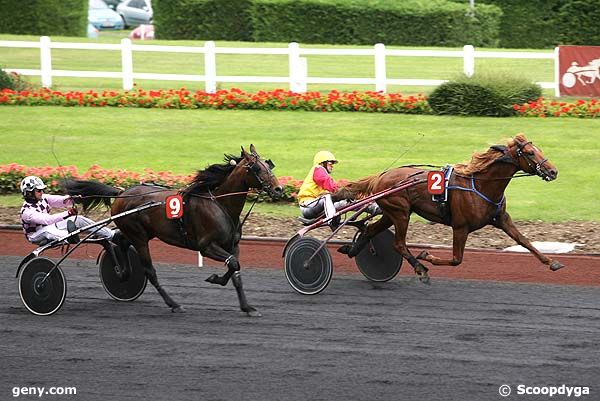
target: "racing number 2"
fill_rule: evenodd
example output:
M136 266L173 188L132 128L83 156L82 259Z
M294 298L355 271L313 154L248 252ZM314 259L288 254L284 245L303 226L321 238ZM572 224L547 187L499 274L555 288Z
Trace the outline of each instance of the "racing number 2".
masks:
M429 193L433 195L439 195L444 193L445 189L445 180L444 173L440 171L429 171L427 179L427 188Z
M166 218L171 219L181 218L183 215L183 198L179 195L173 195L168 197L167 197L165 202L166 204Z

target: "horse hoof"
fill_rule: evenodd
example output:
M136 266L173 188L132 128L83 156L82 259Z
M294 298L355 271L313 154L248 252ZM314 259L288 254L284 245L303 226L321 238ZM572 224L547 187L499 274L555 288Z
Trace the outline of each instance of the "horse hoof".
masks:
M429 256L429 254L428 252L424 250L416 257L416 259L421 260L427 260L427 256Z
M566 266L557 261L553 261L550 265L550 269L553 271L556 271Z
M224 283L221 277L216 274L213 274L204 281L214 284L218 284L225 287L226 283Z
M185 313L185 311L182 307L178 305L179 306L172 307L171 309L173 314L174 313Z
M349 255L350 251L351 251L352 247L351 245L346 244L337 249L338 252L344 254Z
M249 310L251 311L246 311L246 314L250 317L261 317L262 315L259 311L255 310Z
M427 275L419 275L419 279L421 283L428 285L430 285L430 277Z

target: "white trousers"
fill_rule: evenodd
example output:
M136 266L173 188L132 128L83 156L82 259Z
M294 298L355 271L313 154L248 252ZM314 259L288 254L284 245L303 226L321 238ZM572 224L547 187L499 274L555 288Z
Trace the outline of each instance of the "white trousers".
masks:
M67 227L67 221L73 221L78 229L95 223L94 221L86 217L77 215L78 216L71 216L66 219L50 225L43 227L34 233L30 234L28 237L29 241L33 243L38 243L44 240L52 241L63 237L69 234ZM113 239L114 231L106 227L104 227L94 234L93 238L100 238ZM90 231L97 230L97 227L90 230ZM81 234L87 235L85 231Z

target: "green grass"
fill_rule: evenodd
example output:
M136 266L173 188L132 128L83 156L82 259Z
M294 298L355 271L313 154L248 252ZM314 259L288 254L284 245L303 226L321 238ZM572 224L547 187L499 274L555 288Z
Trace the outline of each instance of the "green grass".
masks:
M422 79L451 79L462 72L462 58L422 57L387 57L387 75L389 79L403 78ZM286 55L217 55L217 75L288 76L288 60ZM134 54L134 72L143 72L202 75L204 71L203 54L136 52ZM308 56L308 71L310 77L374 77L373 56ZM53 49L53 69L76 70L121 71L120 51L102 51L62 49ZM533 81L551 82L554 78L552 59L476 59L476 72L517 74ZM2 68L18 68L39 69L39 49L6 48L0 47L0 61ZM117 79L53 77L53 86L59 90L120 89L123 83ZM139 80L136 85L145 89L174 88L204 89L204 83L194 82ZM75 42L119 43L129 32L104 32L96 39L61 37L52 37L52 41ZM219 87L224 89L236 87L249 91L273 89L286 85L277 84L220 83ZM366 90L375 88L364 85L337 85L315 84L309 86L309 90L327 91L332 89L345 90ZM225 47L287 47L286 43L219 42L216 46ZM178 41L157 40L153 41L136 41L136 44L203 46L204 41ZM429 93L434 87L390 86L388 92L417 93ZM0 34L0 40L21 40L38 41L40 37ZM315 45L301 45L302 47L321 48L369 48L367 46ZM28 77L32 83L40 84L40 77ZM462 50L458 48L422 48L420 49ZM552 91L544 90L545 96L554 96ZM552 52L549 50L535 50L535 52ZM499 51L508 51L505 49L484 49ZM390 46L391 50L403 47Z
M480 118L421 116L391 114L192 110L36 107L0 107L0 164L17 163L29 166L58 165L52 153L52 141L60 164L77 166L83 172L93 164L98 164L105 168L141 171L145 168L183 173L188 173L212 163L221 162L224 153L238 153L241 147L255 144L259 153L275 161L277 175L303 179L315 152L322 149L332 150L340 161L334 172L334 178L355 179L382 171L392 165L423 163L440 165L468 160L474 151L482 150L522 131L539 146L560 171L558 180L547 184L537 177L515 179L507 189L508 209L516 220L566 221L571 220L600 220L598 209L598 193L600 149L597 145L597 137L600 131L597 121L572 119L496 118Z

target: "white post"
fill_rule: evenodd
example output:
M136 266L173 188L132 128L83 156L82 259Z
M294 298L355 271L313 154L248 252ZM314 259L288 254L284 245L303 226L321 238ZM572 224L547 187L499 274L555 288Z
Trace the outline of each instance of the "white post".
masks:
M475 51L473 45L466 45L463 47L464 67L464 74L468 77L472 77L475 72Z
M40 39L40 59L41 81L43 87L48 88L52 87L52 69L51 46L51 39L47 36L41 36Z
M203 267L203 255L198 250L197 254L198 252L198 267Z
M205 90L208 93L215 93L217 84L216 79L216 46L214 41L206 41L204 46L205 50Z
M375 53L375 60L374 58L375 65L375 69L376 91L385 93L387 89L386 64L385 45L381 43L377 43L374 47Z
M133 89L134 84L133 79L133 60L132 43L130 39L125 38L121 40L122 77L123 89L127 91Z
M300 64L301 63L300 59L299 44L295 42L291 42L288 46L289 56L289 90L296 93L300 93L302 88L300 88L300 73L301 69Z
M555 79L554 77L555 85L555 97L559 97L561 96L560 89L560 53L558 45L554 50L554 65Z
M303 57L301 57L297 60L299 61L298 70L298 92L301 93L306 93L307 91L307 81L308 71L307 62L307 58Z

